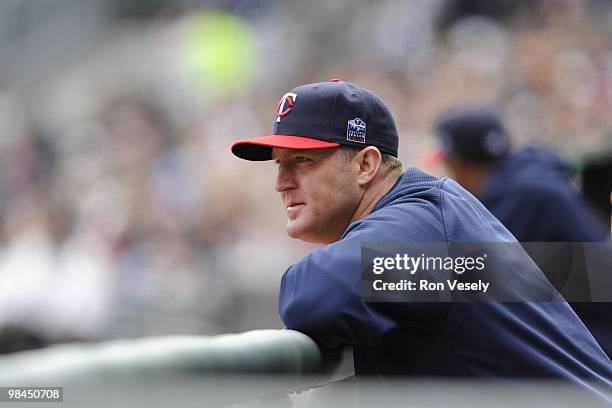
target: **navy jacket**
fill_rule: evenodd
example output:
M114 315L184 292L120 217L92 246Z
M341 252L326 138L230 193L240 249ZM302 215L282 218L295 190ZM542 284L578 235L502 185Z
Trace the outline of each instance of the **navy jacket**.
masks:
M590 213L584 201L576 190L570 183L566 165L553 153L534 147L527 147L501 159L494 169L479 199L512 233L521 242L595 242L606 241L607 237L605 230Z
M567 379L580 384L593 380L612 389L612 363L567 303L561 302L539 303L534 302L514 303L365 303L361 301L360 247L362 243L448 242L517 242L508 230L474 197L452 180L436 178L413 167L404 173L395 185L377 204L368 216L351 224L338 242L315 250L287 270L282 279L279 302L280 316L287 327L304 332L325 348L330 349L353 345L356 375L472 376L477 377L553 377Z
M570 184L566 165L554 154L546 150L534 147L528 147L508 155L499 161L488 180L485 189L479 198L483 203L512 233L521 242L602 242L607 240L606 232L590 213L585 202L574 187ZM593 334L608 356L612 358L612 303L582 303L570 303L576 312Z

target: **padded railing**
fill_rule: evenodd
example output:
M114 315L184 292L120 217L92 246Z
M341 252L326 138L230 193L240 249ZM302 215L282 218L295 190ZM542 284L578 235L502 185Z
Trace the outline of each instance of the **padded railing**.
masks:
M322 366L322 354L314 341L304 334L290 330L257 330L238 334L231 334L208 337L204 336L170 336L111 341L99 343L80 343L56 346L45 349L15 353L0 357L0 386L37 384L52 385L67 385L119 378L173 375L185 373L190 375L259 373L295 375L313 373Z

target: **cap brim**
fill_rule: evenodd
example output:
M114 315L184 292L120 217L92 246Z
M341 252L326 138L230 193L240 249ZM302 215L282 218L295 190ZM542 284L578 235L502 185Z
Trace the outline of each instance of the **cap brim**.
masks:
M299 136L283 135L270 135L257 138L241 140L234 142L231 147L231 150L234 155L245 160L258 161L272 160L271 154L273 147L291 149L322 149L339 147L340 144L309 138Z

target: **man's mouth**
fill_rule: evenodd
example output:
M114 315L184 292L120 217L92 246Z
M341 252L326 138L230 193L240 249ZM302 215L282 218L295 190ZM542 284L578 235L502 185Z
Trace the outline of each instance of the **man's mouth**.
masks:
M299 202L289 202L286 208L287 211L294 211L300 208L305 205L305 203Z

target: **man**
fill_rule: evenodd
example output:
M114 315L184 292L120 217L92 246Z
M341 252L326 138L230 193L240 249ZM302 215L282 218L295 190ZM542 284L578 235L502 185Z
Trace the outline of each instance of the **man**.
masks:
M606 232L590 213L583 199L570 183L567 166L554 154L541 148L527 147L512 153L508 132L494 110L481 107L471 107L445 113L438 119L435 128L442 145L444 161L456 181L473 194L504 224L520 242L605 242L607 238ZM572 307L590 330L609 357L612 356L612 303L571 302ZM554 273L558 275L573 264L568 245L563 258L557 257L559 262L552 266L550 276Z
M472 376L477 377L553 377L569 379L578 384L594 381L611 388L612 370L610 361L566 303L416 303L366 303L361 300L361 245L366 243L443 242L498 242L515 241L511 234L473 197L451 179L438 179L415 168L403 172L398 156L398 136L392 115L383 102L371 92L349 82L333 81L300 86L285 94L279 102L272 135L235 142L231 149L236 156L249 160L275 160L278 165L276 187L286 207L288 236L322 245L287 270L282 279L279 303L280 315L287 327L307 333L326 351L352 344L356 375Z
M606 241L607 237L605 230L591 215L585 203L569 180L567 166L554 154L546 150L531 146L512 153L508 133L495 111L484 108L470 108L444 113L436 123L436 132L441 141L445 163L455 180L479 199L513 234L520 241L563 242L593 242Z

